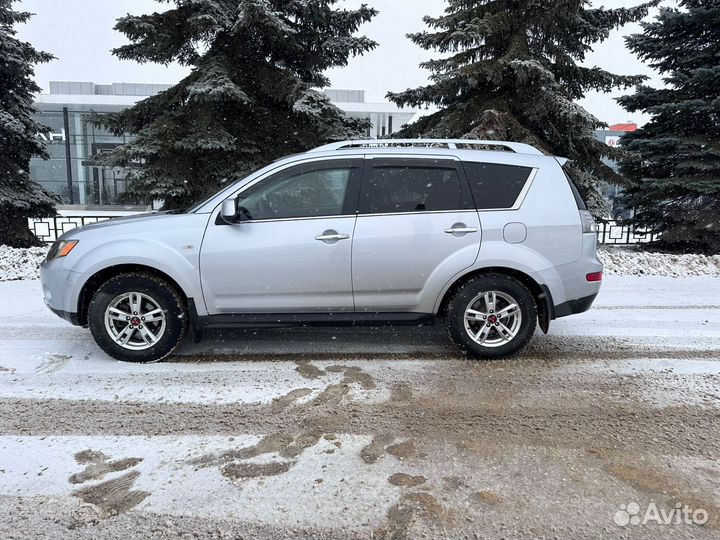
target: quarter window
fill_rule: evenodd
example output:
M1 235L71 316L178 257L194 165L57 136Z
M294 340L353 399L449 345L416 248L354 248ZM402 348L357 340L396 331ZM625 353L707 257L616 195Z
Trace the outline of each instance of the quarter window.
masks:
M305 165L283 171L240 194L238 202L238 209L245 219L258 220L312 217L343 215L346 193L352 177L360 174L360 168L349 165L337 166L317 164L313 167Z
M464 165L477 209L504 209L513 207L524 187L532 171L533 168L509 165L469 162L465 162Z
M364 183L361 195L360 213L397 213L464 209L463 194L458 173L454 164L433 166L415 165L404 162L397 164L384 164L373 166L370 177Z
M588 208L578 189L574 180L571 174L571 170L567 167L563 166L562 168L567 180L569 184L579 210L588 210Z

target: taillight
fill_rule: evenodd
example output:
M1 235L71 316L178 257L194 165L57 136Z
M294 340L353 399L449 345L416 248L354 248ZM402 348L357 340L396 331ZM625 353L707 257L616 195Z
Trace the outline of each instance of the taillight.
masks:
M587 210L579 210L582 226L582 233L597 233L597 225L591 213Z
M597 272L593 273L590 273L586 275L586 280L589 282L601 282L603 278L603 272Z

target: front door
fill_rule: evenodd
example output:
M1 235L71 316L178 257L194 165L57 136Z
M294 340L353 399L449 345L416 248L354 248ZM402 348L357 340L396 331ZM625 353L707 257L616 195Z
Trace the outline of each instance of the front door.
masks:
M255 183L239 194L238 205L239 223L230 225L218 220L211 220L203 242L200 264L205 301L210 314L231 313L270 313L352 311L351 247L356 218L354 197L361 174L362 159L333 159L292 166Z
M457 274L474 263L479 252L481 235L479 219L463 172L457 161L446 159L390 158L369 158L362 185L358 218L353 241L353 278L355 305L357 311L402 312L431 313L439 290Z

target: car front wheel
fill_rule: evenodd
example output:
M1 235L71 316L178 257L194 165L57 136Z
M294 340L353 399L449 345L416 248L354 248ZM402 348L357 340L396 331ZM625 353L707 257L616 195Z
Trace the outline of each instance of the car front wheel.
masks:
M484 358L499 358L509 356L520 351L530 340L536 327L537 315L536 307L532 294L521 282L509 276L498 274L486 274L475 277L459 287L450 300L447 312L446 325L451 338L462 350L473 356Z
M95 292L90 303L88 314L88 322L93 337L102 350L117 360L136 362L148 362L160 360L173 352L182 340L187 330L187 312L182 296L171 286L163 280L153 275L141 273L130 273L116 276L107 281Z

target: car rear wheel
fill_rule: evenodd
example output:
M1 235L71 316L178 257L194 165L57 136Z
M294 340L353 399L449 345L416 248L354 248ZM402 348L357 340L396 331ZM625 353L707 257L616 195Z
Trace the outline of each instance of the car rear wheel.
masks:
M485 274L474 278L459 287L450 300L448 305L446 323L449 334L456 344L470 355L482 358L498 358L510 356L520 351L530 340L536 327L537 313L535 302L531 293L521 282L509 276L498 274Z
M130 273L116 276L105 283L95 292L90 303L88 314L88 322L93 337L102 350L118 360L137 362L148 362L160 360L173 352L182 340L187 330L187 312L183 298L175 289L163 280L153 275L141 273Z

